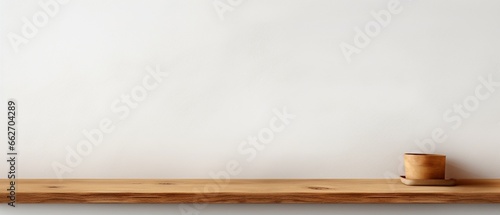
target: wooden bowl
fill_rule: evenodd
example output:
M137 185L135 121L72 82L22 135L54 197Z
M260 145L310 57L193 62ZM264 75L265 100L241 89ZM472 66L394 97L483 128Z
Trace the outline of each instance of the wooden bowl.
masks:
M407 153L404 156L405 169L406 179L445 179L446 155L431 154Z

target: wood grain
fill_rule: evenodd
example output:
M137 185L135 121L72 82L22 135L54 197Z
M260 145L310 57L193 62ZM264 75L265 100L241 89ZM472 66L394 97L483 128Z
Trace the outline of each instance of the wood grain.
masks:
M403 185L398 179L387 180L383 179L235 179L227 181L218 181L207 179L69 179L60 180L53 179L22 179L16 181L17 186L16 203L353 203L500 203L500 179L464 180L458 180L458 185L454 187L416 187ZM8 202L6 187L8 183L7 179L1 179L0 203Z

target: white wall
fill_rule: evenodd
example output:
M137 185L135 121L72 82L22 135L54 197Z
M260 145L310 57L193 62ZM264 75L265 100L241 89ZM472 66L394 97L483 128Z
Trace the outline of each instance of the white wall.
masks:
M55 1L40 0L36 1L0 1L1 104L13 97L18 103L19 156L18 178L206 178L223 171L228 162L237 162L242 170L231 178L386 178L402 174L401 155L405 152L443 153L448 156L448 178L499 178L500 142L500 93L495 83L500 82L500 25L500 1L389 1L278 0L208 1L181 0L171 1L72 1L53 4L45 10L38 4ZM322 213L361 214L376 210L388 213L438 211L442 214L498 211L498 206L329 205L281 206L217 205L200 212L205 214L236 213ZM73 212L74 208L106 214L123 212L180 213L176 205L152 206L62 206L23 205L11 211L23 213ZM1 177L7 177L7 163L0 161ZM289 119L280 120L276 112L289 112ZM128 107L122 97L130 95L131 99ZM0 153L5 154L7 145L2 142ZM84 133L93 133L94 143ZM6 139L6 132L1 132L0 139ZM97 132L101 123L109 124ZM8 124L2 116L0 125ZM247 141L255 137L255 144Z

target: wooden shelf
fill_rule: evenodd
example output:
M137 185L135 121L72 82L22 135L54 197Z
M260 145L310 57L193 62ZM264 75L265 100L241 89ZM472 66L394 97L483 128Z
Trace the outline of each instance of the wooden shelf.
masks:
M453 187L407 186L400 183L398 179L391 180L379 179L233 179L228 182L205 179L94 179L21 179L16 181L16 203L195 203L336 203L500 203L500 179L462 180L458 180L458 185ZM0 203L8 202L8 194L6 188L9 182L5 179L1 179ZM220 183L221 187L216 183Z

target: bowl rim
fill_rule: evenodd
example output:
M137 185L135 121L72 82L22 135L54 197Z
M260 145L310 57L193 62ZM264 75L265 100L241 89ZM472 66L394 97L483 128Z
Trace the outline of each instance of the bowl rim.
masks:
M413 156L433 156L446 157L446 155L440 154L436 154L420 153L406 153L403 155L408 156L406 155Z

